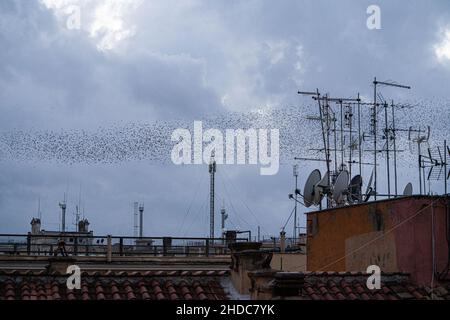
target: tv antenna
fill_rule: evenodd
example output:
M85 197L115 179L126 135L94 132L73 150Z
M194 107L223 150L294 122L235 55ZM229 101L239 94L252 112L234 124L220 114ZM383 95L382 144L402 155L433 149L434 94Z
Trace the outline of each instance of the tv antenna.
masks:
M373 145L374 151L373 149L374 155L374 198L376 201L377 195L377 121L378 123L377 116L378 116L377 109L378 104L377 103L377 86L387 86L400 88L405 89L411 89L411 87L409 86L399 84L393 81L378 81L375 76L373 81L374 89L374 97L372 110L371 115L371 132L374 138Z
M425 129L420 128L415 129L412 127L409 128L408 133L408 139L410 142L410 151L413 152L413 148L411 146L411 142L415 143L417 146L418 161L419 181L419 191L422 195L422 189L425 189L425 181L422 181L422 169L425 169L422 165L421 145L425 143L429 144L428 143L430 135L430 125ZM425 176L423 173L423 179ZM423 183L423 188L421 187Z
M421 155L421 164L422 168L428 168L427 181L433 180L437 181L443 179L444 181L444 194L447 194L447 181L450 176L450 171L447 171L447 155L450 156L450 149L447 145L446 140L444 140L443 149L439 146L432 148L428 148L428 153L425 155Z

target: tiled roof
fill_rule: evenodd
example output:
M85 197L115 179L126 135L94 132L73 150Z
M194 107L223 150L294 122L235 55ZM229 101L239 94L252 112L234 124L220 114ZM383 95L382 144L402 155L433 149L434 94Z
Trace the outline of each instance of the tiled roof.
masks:
M450 300L450 283L440 283L432 290L428 287L418 286L412 283L408 274L400 273L389 273L381 275L381 289L368 290L367 283L368 274L359 272L358 273L346 272L306 272L302 273L304 282L300 285L297 298L309 300L384 300L431 299Z
M67 290L66 281L67 277L54 272L50 275L44 271L35 272L14 270L10 271L2 270L0 274L0 300L203 300L207 299L220 300L225 300L229 297L221 284L221 279L229 273L225 271L148 271L140 272L136 271L130 272L123 271L117 272L109 271L83 272L81 276L81 290Z
M134 271L114 270L88 270L81 273L81 277L96 277L100 276L115 277L220 277L229 275L229 270L146 270L140 271L132 270ZM31 269L0 269L0 277L5 276L63 276L67 275L56 271L48 271L44 269L33 270Z

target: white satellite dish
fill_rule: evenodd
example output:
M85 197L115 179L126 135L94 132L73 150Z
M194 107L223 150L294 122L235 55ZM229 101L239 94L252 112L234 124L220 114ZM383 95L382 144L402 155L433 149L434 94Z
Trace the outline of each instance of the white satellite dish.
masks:
M344 192L344 191L348 190L349 179L349 175L347 171L342 171L338 176L334 185L333 193L332 195L333 199L337 202L341 199L341 197Z
M321 204L320 203L324 195L327 191L329 188L329 172L327 171L323 177L314 187L314 196L313 201L315 205Z
M316 169L311 172L305 184L304 191L304 203L306 207L310 207L314 202L314 187L321 179L321 175L320 170Z
M413 192L413 187L411 183L408 183L405 187L403 192L403 196L411 196Z

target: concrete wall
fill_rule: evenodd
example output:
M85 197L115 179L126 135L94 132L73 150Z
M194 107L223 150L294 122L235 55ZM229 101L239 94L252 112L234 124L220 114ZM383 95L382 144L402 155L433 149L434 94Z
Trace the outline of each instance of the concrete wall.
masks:
M291 272L299 272L306 271L307 262L306 261L307 257L306 254L300 253L273 253L272 261L270 266L273 269Z
M389 272L401 271L411 273L412 279L421 284L430 284L433 272L433 256L437 271L442 271L447 264L448 248L446 237L446 207L450 197L413 196L390 200L386 200L308 213L307 270L312 271L365 271L368 265L374 264L379 265L382 271ZM434 227L434 238L431 234ZM434 223L432 218L434 212Z

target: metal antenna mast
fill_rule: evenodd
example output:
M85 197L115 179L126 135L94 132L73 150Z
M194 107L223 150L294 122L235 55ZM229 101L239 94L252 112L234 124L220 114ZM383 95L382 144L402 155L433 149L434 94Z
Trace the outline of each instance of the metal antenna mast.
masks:
M140 204L139 207L139 237L143 238L143 228L144 210L144 204Z
M373 81L374 87L374 97L372 115L372 133L374 136L374 198L376 201L377 195L377 85L389 86L394 87L406 89L411 89L410 86L401 85L393 82L389 82L377 81L375 76Z
M41 214L40 197L39 195L38 200L38 213L37 211L38 215L38 219L41 220L42 215Z
M62 216L61 227L62 232L65 232L66 228L65 229L65 224L66 206L66 195L64 192L64 199L62 203L59 203L59 205L61 209Z
M294 218L294 219L293 238L295 243L297 236L297 202L298 202L297 198L297 194L296 190L298 189L297 181L298 183L298 166L296 163L293 167L293 175L295 179L295 187L294 191L295 197Z
M420 194L422 194L422 183L424 184L424 189L426 184L422 182L422 164L421 145L423 143L428 142L430 133L430 127L428 127L428 132L425 131L420 128L416 129L412 129L412 126L409 130L408 137L408 141L412 141L417 143L418 153L418 158L419 180L419 186ZM411 133L413 132L417 133L417 137L415 138L411 138ZM426 133L426 135L421 135L422 133Z
M357 97L358 103L357 101L358 113L358 143L359 145L358 150L359 170L359 174L362 175L362 149L361 151L362 145L361 126L361 107L360 94L358 93Z
M134 224L133 229L134 237L137 237L138 235L139 226L138 217L138 206L139 208L138 202L134 202L134 212L133 210Z
M215 192L215 188L214 190L215 184L215 183L216 162L214 158L214 155L212 155L209 165L210 181L210 238L213 239L214 237L214 210Z
M385 125L384 135L386 142L385 141L386 149L386 161L387 177L388 197L389 199L391 195L390 188L390 170L389 145L390 135L388 125L388 115L387 111L388 107L388 103L386 101L384 104Z
M396 198L398 196L397 181L397 156L396 141L396 137L395 118L395 112L394 110L395 108L393 99L391 102L392 114L392 126L393 144L394 164L394 178L395 194Z

